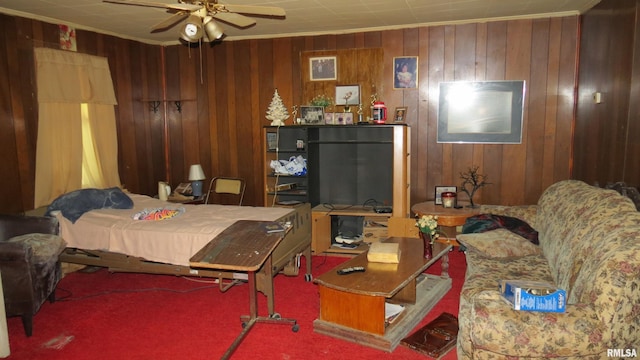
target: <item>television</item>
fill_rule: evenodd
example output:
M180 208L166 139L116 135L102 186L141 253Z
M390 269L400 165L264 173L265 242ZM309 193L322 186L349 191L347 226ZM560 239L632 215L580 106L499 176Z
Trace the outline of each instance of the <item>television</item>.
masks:
M378 205L390 205L393 200L393 128L385 126L352 126L344 125L342 126L321 126L310 132L309 147L309 193L312 206L322 204L363 206L366 202L371 205L372 201Z
M515 81L472 81L440 82L439 87L439 97L437 143L493 143L518 144L522 142L522 134L525 86L525 80Z

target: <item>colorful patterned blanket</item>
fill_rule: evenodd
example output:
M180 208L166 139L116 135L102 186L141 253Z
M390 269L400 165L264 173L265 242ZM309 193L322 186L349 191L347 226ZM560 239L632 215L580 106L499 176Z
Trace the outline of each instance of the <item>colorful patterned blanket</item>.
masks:
M539 245L538 232L524 221L514 217L490 214L480 214L467 218L463 226L462 233L479 233L502 228L506 229L527 239L534 244Z
M182 214L185 212L185 208L159 208L149 209L145 208L145 209L133 215L132 218L135 220L164 220L173 218Z

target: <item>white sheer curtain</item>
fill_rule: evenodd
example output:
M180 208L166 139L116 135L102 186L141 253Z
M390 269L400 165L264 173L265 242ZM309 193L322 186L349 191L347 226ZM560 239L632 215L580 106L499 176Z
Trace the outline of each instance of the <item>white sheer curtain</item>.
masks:
M35 55L37 86L39 109L34 207L39 207L48 204L60 195L83 187L83 168L85 175L85 181L93 187L103 188L121 185L119 177L117 159L117 137L114 108L116 101L108 63L106 58L52 49L36 48ZM91 133L91 141L83 143L83 126L85 132ZM88 151L82 146L89 146Z

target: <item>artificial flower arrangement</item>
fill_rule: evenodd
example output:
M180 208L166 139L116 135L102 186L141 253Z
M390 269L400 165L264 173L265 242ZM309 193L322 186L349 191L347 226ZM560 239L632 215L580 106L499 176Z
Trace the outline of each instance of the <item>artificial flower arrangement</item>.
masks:
M440 236L440 232L438 230L438 215L424 215L418 219L416 223L416 227L418 227L420 232L426 234L431 239L431 244Z
M333 102L332 98L323 94L319 95L317 95L310 101L310 105L315 106L327 107L331 106Z

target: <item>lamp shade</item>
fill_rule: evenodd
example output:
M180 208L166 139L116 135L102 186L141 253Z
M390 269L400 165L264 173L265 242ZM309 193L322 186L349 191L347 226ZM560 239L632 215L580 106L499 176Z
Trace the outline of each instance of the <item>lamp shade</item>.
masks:
M220 24L213 20L214 17L208 16L203 19L203 25L205 33L209 41L219 40L224 34L224 30Z
M192 181L204 180L206 178L204 174L203 170L200 164L193 164L195 165L191 165L189 173L189 180Z
M196 42L203 37L203 33L202 24L202 20L199 16L195 15L191 15L188 19L181 32L181 38L188 42Z

